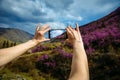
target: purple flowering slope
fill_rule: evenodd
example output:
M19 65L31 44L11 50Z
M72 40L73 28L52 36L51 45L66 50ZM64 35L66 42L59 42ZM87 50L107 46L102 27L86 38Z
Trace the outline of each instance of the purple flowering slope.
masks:
M112 48L113 48L117 51L120 47L120 7L108 15L98 20L93 22L86 25L81 26L80 28L83 39L87 53L90 53L96 50L96 49L100 49L101 52L107 52L111 51L109 50L110 48L108 47L112 46Z
M85 25L81 26L80 25L80 29L83 39L86 51L88 54L93 52L97 50L97 51L104 52L109 52L110 50L110 48L112 48L116 50L117 52L120 47L120 7L114 11L108 15L100 19ZM60 37L64 36L62 35L60 36L58 37Z

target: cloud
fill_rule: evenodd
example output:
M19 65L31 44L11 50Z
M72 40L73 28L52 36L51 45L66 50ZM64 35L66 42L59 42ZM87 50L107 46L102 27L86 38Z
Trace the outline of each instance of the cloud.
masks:
M1 6L0 6L3 13L6 13L4 14L0 14L3 15L5 17L9 17L4 15L11 15L9 16L10 18L11 19L19 22L20 20L24 22L26 21L26 22L30 21L28 22L35 22L33 21L38 22L42 22L51 21L51 19L49 18L44 17L48 14L43 11L45 10L45 11L49 11L50 10L45 8L47 7L44 7L44 10L42 8L41 10L41 5L42 4L42 5L45 3L41 3L41 4L40 3L38 0L34 1L28 0L22 1L24 0L18 0L20 1L16 0L13 1L9 0L4 0L1 2Z
M64 23L58 22L49 22L46 24L50 25L51 29L65 29L67 27Z
M119 5L120 1L118 0L91 0L93 1L89 0L74 0L74 2L69 8L71 14L80 15L85 15L83 14L90 16L88 15L95 14L93 15L97 14L111 11L112 10L114 9L112 8L116 9L114 8L119 7Z
M69 14L68 13L66 17L70 20L76 20L81 21L82 19L82 17L80 16L74 16Z
M33 34L34 33L33 29L35 29L35 25L39 23L46 24L44 23L48 23L51 27L51 28L58 29L60 28L64 29L68 24L70 25L74 25L76 21L77 22L80 24L85 24L94 20L97 19L106 15L118 7L119 7L120 1L120 0L84 0L48 0L0 0L0 26L8 27L12 27L22 29L29 32Z
M46 4L46 6L52 9L56 12L62 12L68 10L69 6L73 4L74 0L56 0L58 1L54 0L44 0L44 1Z

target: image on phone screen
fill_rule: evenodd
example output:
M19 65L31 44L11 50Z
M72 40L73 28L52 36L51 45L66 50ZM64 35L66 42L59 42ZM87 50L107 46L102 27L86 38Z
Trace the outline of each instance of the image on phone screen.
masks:
M50 33L48 34L50 39L54 39L52 38L59 39L66 39L66 30L64 29L52 29L48 32Z

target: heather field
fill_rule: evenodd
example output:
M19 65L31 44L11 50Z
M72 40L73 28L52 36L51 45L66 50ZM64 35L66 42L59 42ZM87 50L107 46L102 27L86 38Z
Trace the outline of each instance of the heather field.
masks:
M49 43L41 45L40 45L32 50L30 53L30 51L25 54L21 56L17 59L11 62L7 65L3 67L3 68L0 72L0 79L3 80L11 80L11 79L15 80L19 79L28 80L67 80L68 76L70 72L70 69L72 57L72 48L70 45L63 42L52 42L54 43ZM103 53L101 52L95 51L94 53L88 54L88 59L90 72L90 76L91 80L119 80L119 76L120 72L119 68L120 66L120 54L115 52L115 50L114 49L110 49L110 52Z

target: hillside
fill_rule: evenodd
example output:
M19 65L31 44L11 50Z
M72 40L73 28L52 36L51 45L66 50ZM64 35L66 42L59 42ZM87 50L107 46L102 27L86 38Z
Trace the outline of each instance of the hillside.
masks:
M103 52L109 52L111 48L115 49L117 52L119 48L120 50L120 7L118 8L114 11L108 15L98 20L88 24L81 26L80 27L81 32L85 46L85 47L89 53L94 51L98 49L100 49L102 53Z
M6 40L10 40L14 42L24 42L32 38L34 36L24 31L18 29L12 28L0 28L0 39L3 38L8 39Z
M98 51L99 51L103 53L107 53L111 51L109 50L114 50L112 49L116 50L117 53L120 53L118 52L120 49L120 7L118 8L117 9L106 16L100 19L87 24L82 26L80 26L80 29L83 40L85 47L86 51L88 54L92 53L97 50ZM63 35L58 36L58 38L63 37L64 33Z

